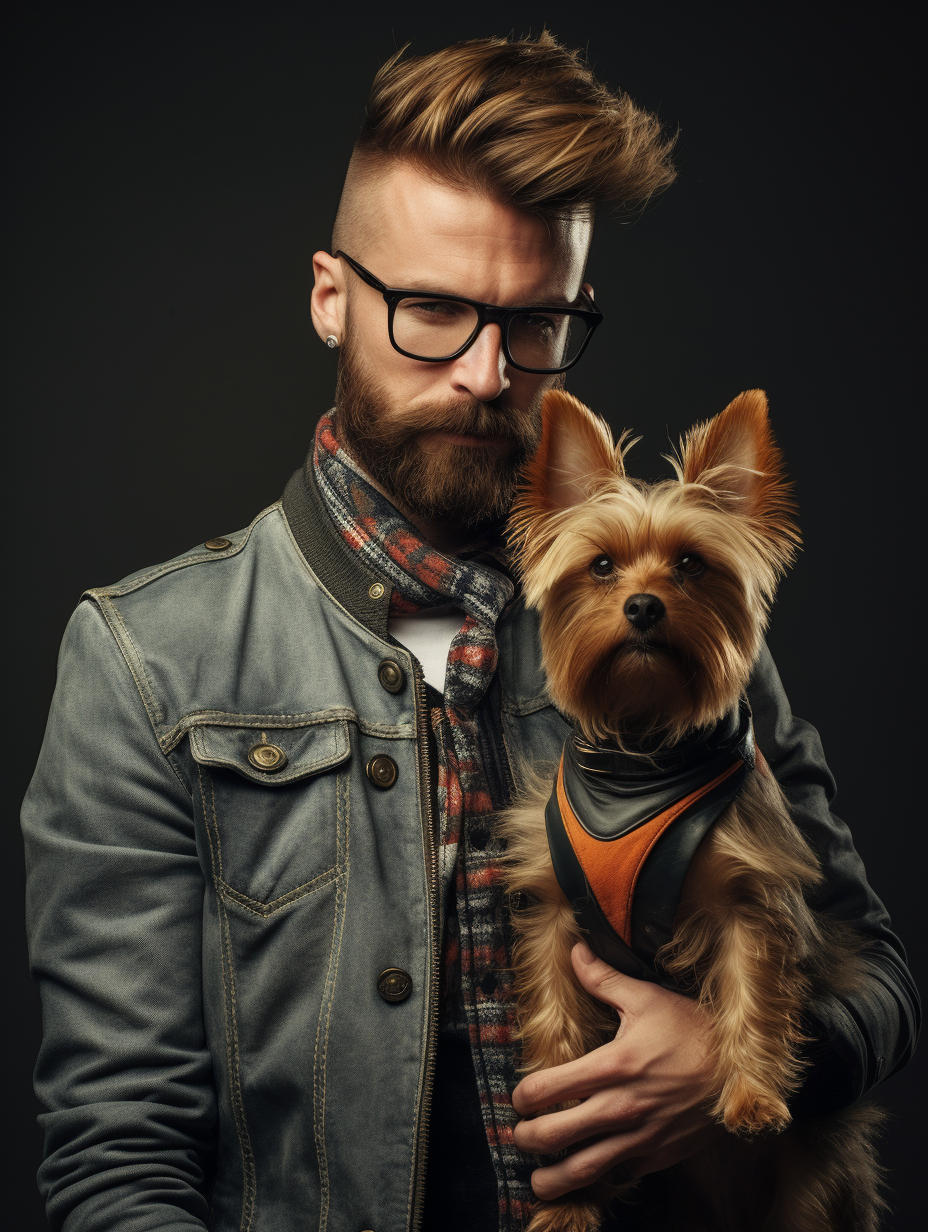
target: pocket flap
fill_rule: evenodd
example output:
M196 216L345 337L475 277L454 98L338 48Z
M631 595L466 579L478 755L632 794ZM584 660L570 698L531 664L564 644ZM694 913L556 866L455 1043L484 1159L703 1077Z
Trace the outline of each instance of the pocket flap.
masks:
M299 727L282 729L266 726L262 728L211 725L192 727L189 734L191 750L196 761L202 764L227 767L252 780L270 786L283 784L318 773L346 760L351 752L347 720L339 719L318 722Z

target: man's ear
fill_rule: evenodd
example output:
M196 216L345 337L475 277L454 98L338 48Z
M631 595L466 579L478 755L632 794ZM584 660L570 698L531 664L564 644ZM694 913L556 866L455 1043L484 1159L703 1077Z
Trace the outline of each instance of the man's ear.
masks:
M340 344L343 339L347 300L344 273L340 261L325 251L319 251L313 255L314 285L311 297L311 314L314 327L320 338L324 340L330 335L334 335Z
M624 474L621 452L617 450L607 425L576 398L561 390L550 390L544 396L542 404L542 437L538 450L523 472L524 486L523 505L527 513L542 514L567 509L585 500L608 480Z

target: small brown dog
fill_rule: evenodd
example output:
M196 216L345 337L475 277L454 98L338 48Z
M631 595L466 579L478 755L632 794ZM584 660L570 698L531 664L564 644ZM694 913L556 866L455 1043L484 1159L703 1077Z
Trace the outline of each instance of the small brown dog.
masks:
M803 1010L814 993L854 987L859 947L853 937L807 907L802 892L821 879L818 861L792 820L778 785L755 750L744 693L762 641L775 586L800 542L789 490L761 391L745 392L714 419L689 431L674 462L677 479L651 485L630 479L606 425L569 394L554 390L545 396L542 444L527 471L512 523L527 603L540 610L542 652L551 698L577 725L565 748L555 785L535 779L501 823L508 847L506 879L513 903L514 965L524 1072L548 1068L587 1054L614 1036L617 1018L578 985L569 954L582 938L610 965L699 998L707 1013L716 1077L711 1112L730 1133L659 1176L666 1226L678 1232L873 1232L882 1203L871 1139L881 1115L867 1107L792 1125L787 1100L803 1081ZM615 1176L536 1208L529 1232L594 1232L612 1198L632 1188Z

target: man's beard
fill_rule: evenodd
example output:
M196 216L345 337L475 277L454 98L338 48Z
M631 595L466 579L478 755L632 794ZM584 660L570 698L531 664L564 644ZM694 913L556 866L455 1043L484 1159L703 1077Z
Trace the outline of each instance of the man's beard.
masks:
M439 521L454 521L472 527L500 521L508 511L514 497L522 464L534 453L540 438L542 388L526 409L504 408L497 399L487 404L468 397L407 410L396 416L386 388L361 368L347 329L341 349L336 396L336 429L339 442L389 496L411 515ZM420 438L431 433L449 433L457 435L503 437L514 443L507 454L490 446L467 446L444 442L432 451L423 449Z

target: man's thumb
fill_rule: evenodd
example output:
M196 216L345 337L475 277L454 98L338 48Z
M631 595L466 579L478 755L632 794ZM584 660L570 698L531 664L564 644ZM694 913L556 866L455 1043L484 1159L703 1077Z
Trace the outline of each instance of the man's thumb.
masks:
M623 1009L628 982L633 982L630 978L609 965L595 955L585 941L580 941L573 948L571 955L573 966L577 978L586 991L598 999L618 1009Z

